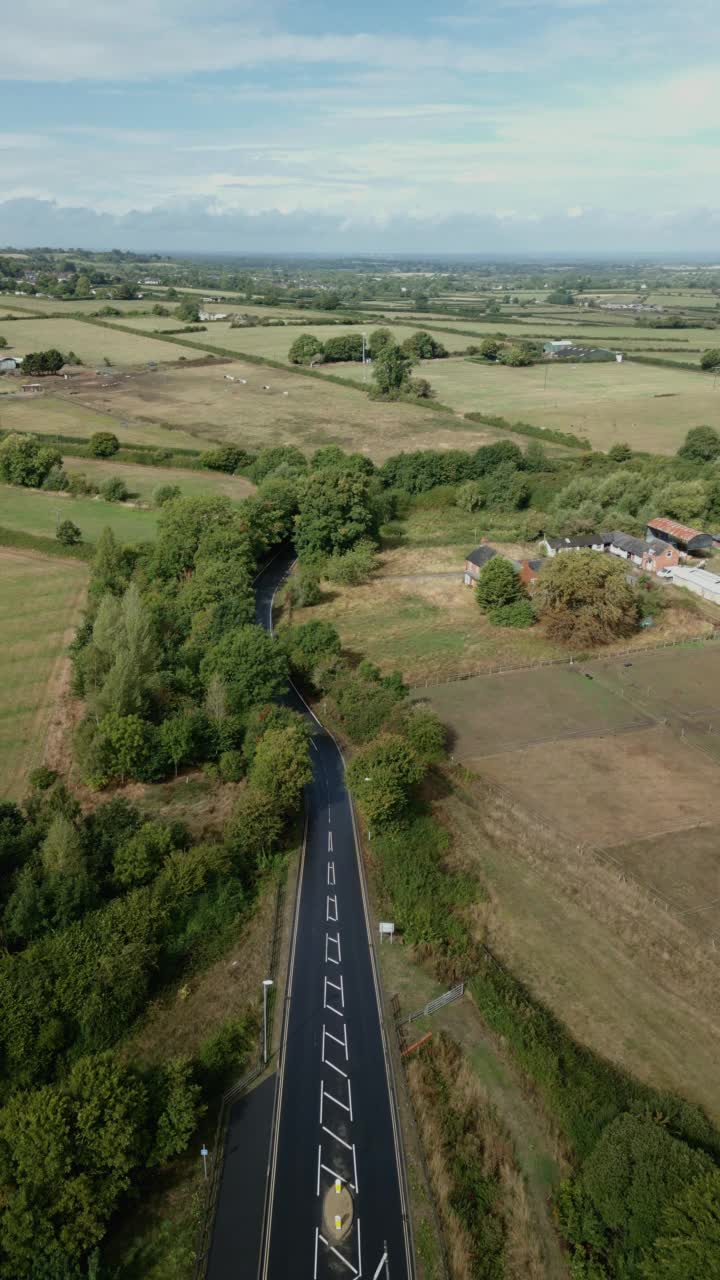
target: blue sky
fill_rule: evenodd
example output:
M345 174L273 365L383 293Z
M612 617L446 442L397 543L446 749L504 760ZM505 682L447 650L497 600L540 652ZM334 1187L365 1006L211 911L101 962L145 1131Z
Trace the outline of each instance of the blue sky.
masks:
M331 4L324 0L289 5L281 0L122 0L27 0L17 21L4 25L0 74L0 241L170 249L252 249L402 251L512 252L720 252L720 57L715 39L717 0L514 0L488 2Z

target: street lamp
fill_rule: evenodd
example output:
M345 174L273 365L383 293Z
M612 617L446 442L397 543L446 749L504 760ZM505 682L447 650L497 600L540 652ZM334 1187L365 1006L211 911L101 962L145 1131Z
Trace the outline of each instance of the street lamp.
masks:
M273 984L273 980L266 978L263 982L263 1064L267 1065L267 1000L269 989Z

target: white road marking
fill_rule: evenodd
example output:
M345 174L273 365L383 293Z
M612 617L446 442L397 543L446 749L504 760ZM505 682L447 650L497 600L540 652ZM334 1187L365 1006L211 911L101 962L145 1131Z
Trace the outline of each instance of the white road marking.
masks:
M322 1097L326 1098L340 1107L345 1111L349 1113L352 1121L352 1110L351 1105L344 1103L326 1091L323 1094L321 1089ZM348 1087L350 1086L350 1082L348 1078ZM321 1115L321 1124L322 1122L322 1113Z
M313 1280L317 1280L318 1245L319 1243L319 1230L316 1226L315 1236L314 1259L314 1263Z
M326 920L329 922L338 922L338 914L337 899L336 895L327 895L326 904ZM330 914L332 910L335 914Z
M349 1060L347 1041L347 1028L345 1024L343 1026L343 1040L341 1040L330 1032L324 1027L323 1029L327 1038L331 1039L343 1047L345 1052L346 1060Z
M353 1162L354 1176L355 1188L357 1194L359 1192L359 1188L357 1170L357 1166L355 1145L354 1143L352 1147L353 1157Z
M361 1243L360 1221L358 1216L357 1225L358 1256L358 1267L357 1276L360 1277L362 1273Z
M338 984L328 977L325 978L326 986L331 986L332 988L340 993L341 1002L344 1008L344 988L342 975L338 975L340 979Z
M383 1267L387 1261L387 1252L385 1252L382 1257L378 1266L373 1276L373 1280L377 1280Z
M328 852L333 852L333 840L332 831L328 831Z
M331 1252L337 1256L353 1274L356 1278L356 1280L360 1273L355 1271L354 1264L350 1263L334 1246L329 1246Z
M323 1117L324 1091L324 1083L321 1078L320 1085L320 1123L322 1127Z
M319 1198L320 1191L320 1182L321 1160L321 1143L318 1146L318 1155L317 1178L317 1182L316 1193Z
M319 749L316 743L312 737L311 740L311 745L317 752Z
M349 1109L351 1123L354 1119L353 1114L352 1102L351 1087L351 1082L348 1077L348 1087Z
M323 1131L327 1133L332 1138L349 1150L354 1150L352 1145L329 1129L327 1126L323 1125Z
M345 1079L348 1079L347 1073L343 1071L332 1062L328 1059L323 1058L324 1065L325 1065L331 1068L339 1074Z
M331 962L338 965L342 962L340 938L340 933L339 931L335 937L326 933L326 962ZM328 954L328 948L330 943L337 947L338 954L336 958Z
M323 995L324 1009L330 1010L338 1016L342 1018L344 1017L344 1013L328 1002L328 989L329 980L326 976L324 979L324 990ZM329 983L339 991L342 989L337 984Z
M351 1187L356 1190L353 1184L345 1177L323 1163L321 1168L331 1176L331 1178Z
M335 866L334 862L335 861L331 862L329 860L327 870L327 885L334 886L336 882L335 875Z

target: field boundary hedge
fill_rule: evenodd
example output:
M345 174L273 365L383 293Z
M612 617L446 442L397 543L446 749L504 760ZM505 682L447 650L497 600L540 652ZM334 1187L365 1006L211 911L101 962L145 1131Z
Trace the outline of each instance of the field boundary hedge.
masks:
M0 526L0 546L36 551L46 556L61 558L68 558L87 562L93 559L95 551L94 544L81 543L71 546L64 545L55 539L40 535L36 535Z
M520 421L512 422L498 415L492 415L474 411L463 414L465 419L504 430L572 448L588 451L592 451L592 446L589 441L574 434L551 428L544 428Z

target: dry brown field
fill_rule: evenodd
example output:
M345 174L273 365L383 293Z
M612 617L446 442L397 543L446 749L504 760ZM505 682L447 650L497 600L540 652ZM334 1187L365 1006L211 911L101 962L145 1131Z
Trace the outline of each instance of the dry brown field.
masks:
M347 450L364 452L378 462L399 450L418 448L473 448L507 436L491 428L475 427L459 418L407 404L371 402L363 392L284 370L264 368L240 361L192 368L149 371L126 378L116 385L83 388L81 398L84 406L130 422L179 429L202 445L205 440L233 442L253 450L277 444L294 444L309 451L331 442ZM232 375L237 381L229 382L224 375Z

